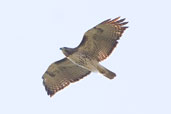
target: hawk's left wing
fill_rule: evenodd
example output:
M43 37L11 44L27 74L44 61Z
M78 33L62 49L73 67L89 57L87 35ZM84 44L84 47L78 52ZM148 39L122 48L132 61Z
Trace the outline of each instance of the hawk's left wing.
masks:
M81 52L87 52L88 56L98 61L101 61L107 58L111 53L116 46L120 37L122 36L122 34L126 28L128 28L127 26L123 26L129 22L124 22L125 19L120 19L119 21L119 17L112 20L109 19L101 23L89 30L85 33L83 39L78 47L76 47L77 50Z
M66 58L63 59L54 63L50 65L46 72L44 74L42 78L43 78L43 83L47 92L48 95L52 96L58 91L62 89L68 85L72 82L78 81L80 79L89 74L90 74L90 71L87 70L82 68L77 65L76 65Z

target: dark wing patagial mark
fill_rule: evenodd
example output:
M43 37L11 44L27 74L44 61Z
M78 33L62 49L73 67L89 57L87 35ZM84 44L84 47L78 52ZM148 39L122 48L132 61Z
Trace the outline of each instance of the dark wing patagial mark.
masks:
M55 75L54 73L47 71L45 73L52 77L56 76Z
M94 29L95 29L101 33L104 31L104 30L100 28L94 27Z
M74 64L69 60L66 58L63 59L54 63L50 65L46 72L44 74L42 78L43 78L43 85L44 85L48 95L53 96L55 93L69 85L71 83L79 80L89 74L90 74L90 71L89 71L78 66Z
M84 43L86 43L88 39L86 35L84 35L82 40L78 47L75 48L77 49L82 46L83 46L87 45Z

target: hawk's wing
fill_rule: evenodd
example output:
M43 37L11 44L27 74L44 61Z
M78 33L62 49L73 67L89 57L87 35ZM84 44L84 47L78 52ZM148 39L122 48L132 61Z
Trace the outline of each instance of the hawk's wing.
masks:
M101 23L89 30L85 33L82 41L78 47L77 46L78 51L82 51L87 52L88 55L93 58L97 60L97 61L101 61L103 60L110 55L110 54L116 46L118 42L117 42L126 28L129 28L125 26L122 26L126 24L129 22L122 22L126 19L122 19L120 21L118 16L118 18L111 20L109 19Z
M50 65L46 72L44 74L42 78L43 78L43 83L47 92L47 94L51 96L55 94L58 91L62 89L68 85L72 82L73 82L77 81L90 73L91 72L87 70L80 67L76 65L66 58L63 59L54 63Z

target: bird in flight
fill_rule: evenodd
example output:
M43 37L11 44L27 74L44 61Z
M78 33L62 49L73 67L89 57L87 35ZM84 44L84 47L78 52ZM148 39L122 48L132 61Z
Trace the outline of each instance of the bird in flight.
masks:
M125 18L124 19L120 19L120 17L118 17L112 20L110 19L106 20L92 28L85 33L81 42L78 46L74 48L70 48L66 47L60 48L66 57L60 60L53 63L49 66L47 70L44 74L42 78L43 78L43 85L44 85L48 95L52 96L57 92L67 86L71 83L77 81L81 79L92 72L98 72L110 79L113 79L116 75L115 73L109 70L103 66L99 63L108 57L116 46L125 29L129 27L125 26L128 22L124 22Z

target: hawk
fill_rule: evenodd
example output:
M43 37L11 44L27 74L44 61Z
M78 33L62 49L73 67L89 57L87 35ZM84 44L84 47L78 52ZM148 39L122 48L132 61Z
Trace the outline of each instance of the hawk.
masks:
M102 66L102 65L98 63L100 62L107 58L111 53L116 46L125 29L129 27L125 26L128 22L124 22L125 18L124 19L120 19L120 17L118 17L112 20L110 19L106 20L92 28L85 33L81 42L76 48L70 48L66 47L60 48L66 57L63 59L53 63L49 66L47 70L44 74L42 78L43 78L43 83L47 92L48 95L52 96L57 92L67 86L71 83L77 81L81 79L92 72L98 72L110 79L113 79L116 75L115 73Z

